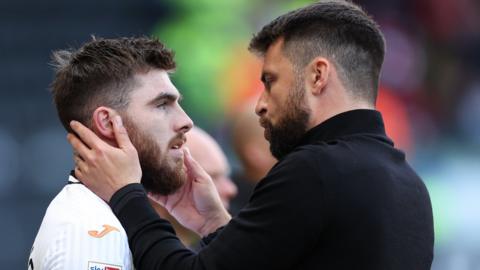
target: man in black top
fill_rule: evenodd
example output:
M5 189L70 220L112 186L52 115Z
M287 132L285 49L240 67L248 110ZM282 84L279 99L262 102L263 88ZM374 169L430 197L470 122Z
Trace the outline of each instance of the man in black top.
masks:
M185 225L203 236L204 248L197 254L185 249L177 239L168 222L157 216L150 206L139 179L129 179L130 172L138 169L134 166L126 166L129 162L135 164L136 156L129 151L106 146L81 124L74 122L71 127L87 145L86 148L76 136L69 136L69 140L81 157L77 162L77 169L85 178L85 184L109 203L127 232L136 267L141 270L198 269L419 269L430 269L433 257L433 226L431 206L428 193L422 181L406 162L404 153L394 148L393 142L386 136L381 114L374 110L379 76L384 54L384 39L376 24L359 7L345 1L330 1L316 3L281 16L264 27L251 41L250 50L259 54L263 59L262 79L265 89L258 101L256 108L272 153L279 161L256 187L248 205L236 216L231 219L218 202L207 176L185 150L185 162L190 178L188 183L176 194L159 201ZM131 148L126 132L119 125L117 135L127 148Z

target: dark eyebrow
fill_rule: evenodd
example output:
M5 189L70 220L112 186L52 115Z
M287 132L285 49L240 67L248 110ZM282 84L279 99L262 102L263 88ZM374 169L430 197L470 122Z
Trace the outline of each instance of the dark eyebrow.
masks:
M159 94L148 103L148 104L152 104L154 105L163 100L166 100L172 102L176 101L178 99L179 102L183 97L180 94L179 96L175 94L162 92L162 93Z

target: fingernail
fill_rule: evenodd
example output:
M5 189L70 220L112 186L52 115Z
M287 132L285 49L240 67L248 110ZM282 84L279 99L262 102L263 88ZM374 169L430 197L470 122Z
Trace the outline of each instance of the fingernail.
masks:
M76 121L75 120L71 120L73 121L70 121L70 125L72 128L76 125Z
M116 122L118 126L122 126L123 125L121 117L118 115L116 115L114 119Z

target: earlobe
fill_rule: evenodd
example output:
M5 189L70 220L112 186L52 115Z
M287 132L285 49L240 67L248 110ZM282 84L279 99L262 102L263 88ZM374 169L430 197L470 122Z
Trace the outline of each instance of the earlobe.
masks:
M98 132L98 136L99 135L108 139L115 139L115 138L112 125L113 118L116 114L116 113L113 109L106 107L101 106L96 109L93 113L92 117L94 130Z

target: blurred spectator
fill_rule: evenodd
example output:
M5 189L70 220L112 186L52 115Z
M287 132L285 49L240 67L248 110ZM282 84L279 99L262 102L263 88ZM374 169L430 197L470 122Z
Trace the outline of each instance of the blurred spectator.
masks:
M232 207L231 212L235 214L246 205L253 191L254 186L263 178L276 162L276 160L271 154L269 148L269 144L264 137L264 130L259 124L259 119L254 110L257 99L257 96L254 96L241 105L239 110L234 113L231 118L232 123L231 130L231 136L232 142L236 155L240 162L240 166L239 170L234 172L232 176L233 180L237 184L239 192L237 197L232 202Z
M259 123L259 117L256 115L254 110L257 99L256 95L255 97L247 101L241 108L239 112L234 116L232 130L232 139L234 148L243 168L246 179L252 183L256 183L262 179L276 162L276 159L271 154L269 148L269 144L264 137L264 130Z
M461 100L458 108L457 119L462 135L471 143L480 146L480 125L477 123L480 123L480 80L476 80L469 86L465 96Z

